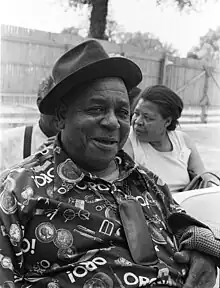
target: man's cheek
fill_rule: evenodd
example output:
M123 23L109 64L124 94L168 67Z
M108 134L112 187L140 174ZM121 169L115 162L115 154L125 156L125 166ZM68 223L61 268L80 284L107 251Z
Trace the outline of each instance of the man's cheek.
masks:
M131 128L127 129L120 134L119 146L119 150L123 147L129 136L130 129Z

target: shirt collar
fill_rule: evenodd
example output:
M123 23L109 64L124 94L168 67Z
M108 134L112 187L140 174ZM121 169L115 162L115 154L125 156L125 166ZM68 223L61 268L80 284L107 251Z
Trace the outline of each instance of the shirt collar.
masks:
M67 154L62 147L60 132L56 137L54 144L53 150L54 156L54 171L56 176L55 181L67 182L73 185L77 185L85 176L89 177L91 179L98 179L98 177L90 172L82 171ZM115 157L120 171L120 175L118 180L122 180L128 177L136 167L135 162L131 159L129 155L122 150L120 150Z

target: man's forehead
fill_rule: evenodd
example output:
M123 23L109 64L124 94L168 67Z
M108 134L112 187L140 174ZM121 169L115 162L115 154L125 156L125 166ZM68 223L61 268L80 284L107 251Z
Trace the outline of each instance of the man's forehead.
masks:
M109 78L97 79L99 80L94 81L91 85L88 90L102 91L106 91L107 90L120 92L125 93L127 93L127 90L125 85L122 79L113 77Z

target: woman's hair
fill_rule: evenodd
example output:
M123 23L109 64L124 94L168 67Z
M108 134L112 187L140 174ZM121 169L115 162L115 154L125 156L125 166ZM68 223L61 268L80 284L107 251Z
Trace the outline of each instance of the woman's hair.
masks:
M132 107L132 112L134 112L134 110L140 99L142 99L145 101L149 101L157 105L160 113L163 118L165 119L169 117L173 118L170 124L166 129L170 131L175 130L178 124L178 119L180 118L183 108L183 102L181 99L174 91L167 87L163 85L153 85L142 90L140 94L135 100Z

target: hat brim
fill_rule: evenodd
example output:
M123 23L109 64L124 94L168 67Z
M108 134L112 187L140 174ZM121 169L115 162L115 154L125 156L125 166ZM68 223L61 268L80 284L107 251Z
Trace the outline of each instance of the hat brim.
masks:
M39 105L39 109L42 114L52 115L55 113L55 109L58 107L60 99L64 97L71 89L89 81L107 77L116 77L121 78L124 82L128 92L142 81L142 74L140 69L135 63L128 59L120 57L114 57L101 60L86 66L69 75L69 76L65 78L55 86L49 92L44 99L43 98Z

